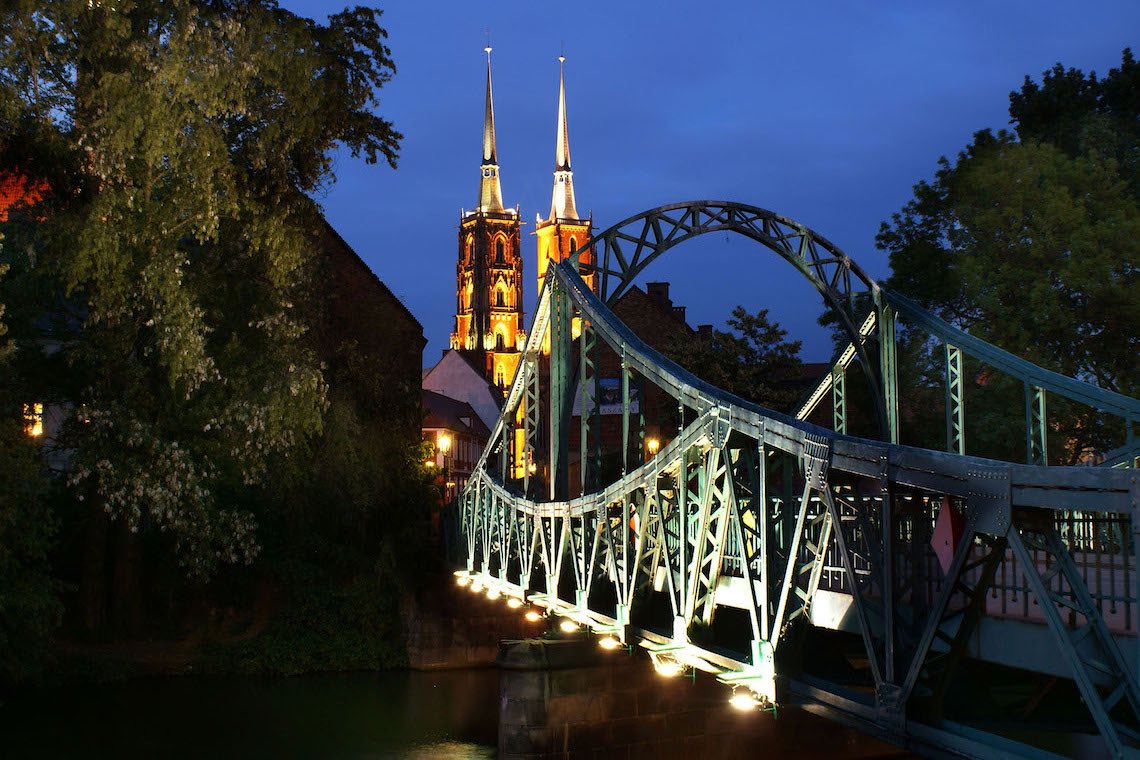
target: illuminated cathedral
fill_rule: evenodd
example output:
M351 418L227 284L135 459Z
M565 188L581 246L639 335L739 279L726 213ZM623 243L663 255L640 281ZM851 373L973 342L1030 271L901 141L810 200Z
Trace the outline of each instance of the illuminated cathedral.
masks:
M485 103L478 207L460 214L456 275L457 303L454 331L450 340L451 348L461 351L474 365L483 369L486 379L503 389L511 382L525 343L523 296L524 274L519 207L504 208L496 146L490 51L488 46ZM592 236L592 220L579 218L574 197L567 123L564 70L560 64L553 194L548 218L537 215L535 233L537 240L536 271L540 286L550 264L562 261ZM582 252L581 263L593 264L593 250ZM593 275L586 275L587 282L593 286Z

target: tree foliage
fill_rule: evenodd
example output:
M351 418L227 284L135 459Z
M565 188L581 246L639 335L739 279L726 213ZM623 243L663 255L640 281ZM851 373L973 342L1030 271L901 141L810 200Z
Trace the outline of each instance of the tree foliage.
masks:
M728 331L713 330L711 335L690 334L675 340L668 354L684 367L708 382L741 397L779 411L787 411L799 397L800 389L795 386L801 362L798 357L802 342L787 340L787 331L769 318L767 309L761 309L754 315L738 304L727 321Z
M890 285L966 331L1042 366L1132 396L1140 395L1140 195L1135 178L1140 152L1140 69L1126 49L1121 66L1102 79L1057 65L1037 84L1028 78L1020 91L1011 93L1010 113L1016 133L980 131L954 162L941 158L934 180L917 183L912 200L882 226L876 243L890 255ZM1066 461L1075 461L1085 450L1118 444L1122 430L1108 430L1094 411L1059 407L1050 415ZM993 433L996 426L1010 444L1022 439L1009 428L975 416L974 431ZM1011 389L1009 424L1020 417L1018 389ZM969 372L975 384L997 383L982 367ZM911 358L930 348L912 335ZM937 357L927 353L932 378Z
M70 483L76 491L134 527L149 525L171 534L189 572L207 577L219 562L249 562L258 550L252 514L222 497L235 485L256 485L322 426L327 386L296 306L308 276L316 209L306 196L333 181L332 150L342 144L354 155L395 165L400 134L374 112L376 93L395 71L376 10L358 8L330 16L326 25L293 15L270 0L238 2L191 0L90 3L85 0L7 3L0 13L0 125L4 163L46 177L52 192L40 222L30 226L7 255L22 288L38 277L59 295L49 310L69 379L43 391L75 414L60 438L73 453ZM44 303L40 313L23 313L22 348L32 354L43 344Z

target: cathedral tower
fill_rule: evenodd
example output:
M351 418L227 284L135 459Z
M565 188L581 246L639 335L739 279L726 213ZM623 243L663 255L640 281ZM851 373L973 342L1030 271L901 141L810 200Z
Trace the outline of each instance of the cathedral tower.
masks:
M503 204L496 147L490 57L491 48L487 46L487 72L479 203L475 210L461 213L458 241L457 282L457 308L454 331L451 336L451 347L462 351L483 368L486 378L503 389L510 383L519 361L519 348L525 341L522 304L523 270L520 242L520 222L518 209L504 209Z
M536 221L537 251L537 273L540 290L548 267L552 262L556 264L566 259L577 247L586 243L592 236L592 219L579 219L576 208L573 188L568 135L564 73L564 57L559 55L560 71L556 133L556 155L552 201L549 218L543 220L540 215ZM580 264L593 264L595 259L592 247L581 255ZM584 279L591 288L596 288L594 274L584 274Z

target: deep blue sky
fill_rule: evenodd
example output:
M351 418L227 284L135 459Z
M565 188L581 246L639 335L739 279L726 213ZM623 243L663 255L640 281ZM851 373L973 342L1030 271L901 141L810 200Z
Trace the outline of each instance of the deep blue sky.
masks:
M482 118L485 33L492 34L498 149L505 204L522 206L525 272L535 273L534 218L549 211L553 164L558 52L565 49L570 137L578 210L591 211L598 229L659 204L699 198L743 201L789 215L831 239L879 279L887 275L886 257L873 247L878 225L910 198L912 183L932 175L937 157L961 150L976 129L1007 125L1008 92L1055 63L1106 73L1126 46L1140 47L1140 2L955 1L942 3L830 2L800 3L740 2L440 2L401 0L381 6L398 74L381 92L379 111L405 134L398 171L340 156L335 187L321 200L330 221L421 321L429 341L423 360L430 366L446 346L455 307L454 274L458 212L477 203ZM689 323L723 323L734 304L766 308L804 344L804 360L826 360L830 351L826 335L813 323L821 305L813 290L773 256L744 241L704 238L676 249L647 271L648 280L672 280L674 300L689 307ZM284 7L320 19L343 4L313 0L283 0ZM535 285L528 275L527 309L535 302Z

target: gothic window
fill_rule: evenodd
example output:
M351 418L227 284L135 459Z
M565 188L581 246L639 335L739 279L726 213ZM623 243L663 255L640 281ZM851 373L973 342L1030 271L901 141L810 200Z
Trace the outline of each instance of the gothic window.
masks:
M504 292L501 288L496 290L496 306L502 308L500 307L505 307L505 296Z
M496 381L498 386L505 387L505 379L504 370L501 364L497 369L497 376Z
M576 239L572 236L569 240L569 249L572 253L577 247Z
M503 350L504 346L504 335L500 332L496 332L495 338L496 350Z
M472 259L473 250L473 240L471 236L468 236L466 240L465 247L465 262L470 263Z
M496 263L500 264L504 263L505 259L505 248L504 241L500 238L496 243Z

